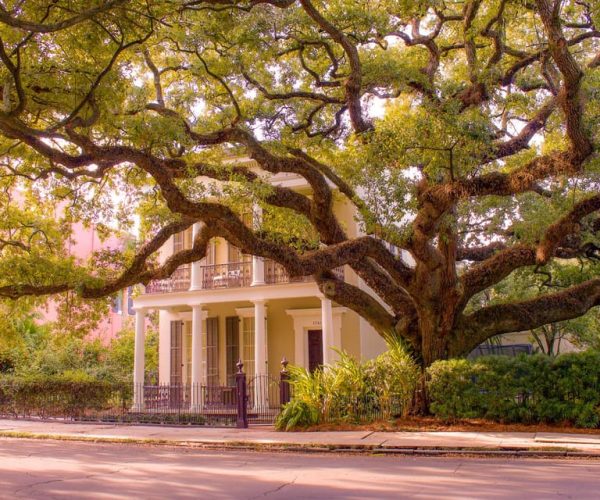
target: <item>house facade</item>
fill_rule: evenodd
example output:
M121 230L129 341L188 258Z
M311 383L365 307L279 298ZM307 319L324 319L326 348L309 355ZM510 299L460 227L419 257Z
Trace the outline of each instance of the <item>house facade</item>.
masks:
M291 363L311 370L321 365L335 361L341 349L358 358L367 359L374 357L385 349L385 342L366 321L352 311L333 302L322 295L312 277L291 278L282 266L270 260L244 254L223 239L215 238L211 243L206 258L190 265L180 267L170 278L149 283L144 292L133 300L136 313L136 339L134 385L137 389L135 405L141 410L144 404L142 389L144 378L144 359L145 315L153 310L159 313L159 382L172 386L232 386L234 381L238 360L243 361L245 374L257 377L277 377L284 357ZM192 229L174 236L162 248L159 258L163 261L173 253L191 247L194 236L202 227L196 223ZM358 236L359 229L352 206L341 199L333 206L336 214L350 236ZM308 192L306 181L298 176L280 174L269 179L272 183ZM348 266L334 270L348 282L368 288ZM202 405L197 391L191 391L192 406Z

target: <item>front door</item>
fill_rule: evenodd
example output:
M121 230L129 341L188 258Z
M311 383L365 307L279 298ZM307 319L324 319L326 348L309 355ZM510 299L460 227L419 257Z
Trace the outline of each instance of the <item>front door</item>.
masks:
M309 371L313 372L317 369L323 365L323 341L322 330L308 330L308 353Z

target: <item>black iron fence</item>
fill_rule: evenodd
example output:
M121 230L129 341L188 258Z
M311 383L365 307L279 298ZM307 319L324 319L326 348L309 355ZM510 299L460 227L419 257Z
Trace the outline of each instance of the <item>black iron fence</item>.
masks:
M63 383L43 381L0 381L0 418L29 418L130 423L183 424L194 425L247 427L251 423L273 423L282 406L289 400L289 385L285 368L280 379L267 375L252 376L247 379L240 361L234 385L208 386L199 384L187 385L161 385L133 387L129 384L116 384L94 381Z

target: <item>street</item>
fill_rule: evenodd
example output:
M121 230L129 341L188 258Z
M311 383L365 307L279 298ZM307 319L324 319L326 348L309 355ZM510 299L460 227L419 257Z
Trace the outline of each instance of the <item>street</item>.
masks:
M118 444L103 444L17 439L1 439L0 444L0 495L4 498L83 498L87 499L130 498L158 499L163 498L224 498L251 499L268 497L273 499L318 498L347 498L352 499L375 498L510 498L545 499L554 497L597 498L600 485L600 461L497 458L492 459L394 456L357 456L326 454L305 454L229 451L211 451L199 449Z

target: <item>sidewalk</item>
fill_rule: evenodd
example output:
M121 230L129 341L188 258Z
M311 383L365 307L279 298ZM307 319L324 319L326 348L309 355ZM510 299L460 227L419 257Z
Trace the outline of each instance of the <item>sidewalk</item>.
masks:
M248 429L127 425L88 423L67 423L52 421L0 420L0 438L37 438L139 443L220 448L245 448L293 451L321 451L420 454L465 453L488 454L496 453L522 455L600 456L600 435L521 432L500 433L492 432L380 432L358 431L323 432L278 432L269 427L252 427Z

